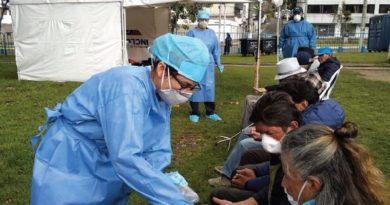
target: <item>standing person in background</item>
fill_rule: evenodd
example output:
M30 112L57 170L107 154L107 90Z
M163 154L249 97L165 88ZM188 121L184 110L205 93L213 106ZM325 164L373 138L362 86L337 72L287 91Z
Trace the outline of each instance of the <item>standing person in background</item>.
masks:
M283 54L283 58L294 57L299 47L309 47L315 49L316 47L316 33L313 26L309 22L304 19L304 15L302 7L296 6L292 11L293 15L293 19L288 21L284 26L280 33L279 42L279 48Z
M224 54L224 55L228 55L230 52L230 48L232 45L232 39L229 32L228 34L227 32L227 37L225 39Z
M201 91L196 93L191 97L190 101L190 105L192 110L189 116L189 120L192 122L198 122L200 117L199 106L199 102L204 102L206 111L206 116L210 119L216 121L222 121L221 117L215 113L215 82L214 65L215 63L222 74L224 67L221 63L220 58L220 48L218 40L214 31L207 27L210 16L208 12L204 10L200 10L197 15L198 26L190 30L187 34L187 36L197 38L203 41L208 48L210 56L210 62L207 70L205 75L203 79L200 83Z

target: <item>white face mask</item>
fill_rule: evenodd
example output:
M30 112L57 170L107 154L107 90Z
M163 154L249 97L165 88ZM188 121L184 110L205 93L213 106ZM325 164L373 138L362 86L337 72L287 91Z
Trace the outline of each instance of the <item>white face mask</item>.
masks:
M204 21L200 21L199 23L198 21L198 27L201 29L206 29L208 25L208 22Z
M303 191L305 186L306 186L307 182L308 181L305 181L300 190L299 193L297 201L295 201L293 197L290 195L288 193L286 189L287 188L284 188L284 192L286 193L288 200L289 201L291 205L298 205L299 200L301 195Z
M280 141L277 140L266 134L261 134L262 144L263 147L267 152L276 154L281 152L281 145Z
M295 22L299 22L301 19L301 15L294 15L293 19L294 19Z
M192 93L180 92L174 89L172 89L170 80L169 69L168 70L168 75L169 89L164 89L158 90L158 93L162 100L171 105L180 104L185 102L189 100L189 99L192 95ZM162 78L161 83L161 87L162 87L164 79L165 73L165 69L164 69Z

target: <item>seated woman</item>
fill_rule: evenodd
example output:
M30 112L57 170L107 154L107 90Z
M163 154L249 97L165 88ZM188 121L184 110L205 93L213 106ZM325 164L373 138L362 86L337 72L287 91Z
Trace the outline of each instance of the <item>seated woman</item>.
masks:
M336 205L345 205L354 204L361 205L370 204L383 205L385 196L384 176L380 170L374 166L373 162L366 149L353 139L357 137L358 129L354 123L346 122L340 128L333 130L323 125L315 124L306 125L292 132L282 139L281 157L284 174L282 184L291 204L306 205L325 205L329 204ZM234 203L216 198L212 198L215 204L226 205L234 204L243 205L255 205L260 204L252 197L244 201Z
M272 194L277 201L281 203L288 204L287 197L281 185L283 174L280 164L279 158L280 150L280 141L285 135L298 127L301 123L301 114L290 100L277 101L271 100L277 96L281 97L282 96L289 97L289 95L283 92L271 92L266 94L257 102L250 118L251 122L255 123L255 127L257 132L261 133L261 147L263 147L265 151L264 158L262 161L267 161L273 158L275 160L271 160L271 164L279 167L274 181L276 182L272 190ZM240 201L252 197L260 204L268 204L268 189L269 175L267 170L269 169L269 163L265 163L256 169L256 174L253 169L248 169L238 170L231 178L231 182L234 187L221 187L213 190L210 197L216 197L226 199L233 201ZM258 180L247 183L248 179L254 179L256 176ZM267 102L274 102L272 103L265 103Z

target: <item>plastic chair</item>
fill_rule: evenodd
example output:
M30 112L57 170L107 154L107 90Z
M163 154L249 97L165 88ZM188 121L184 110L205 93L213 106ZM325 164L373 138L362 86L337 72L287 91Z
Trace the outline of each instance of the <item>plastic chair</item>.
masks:
M331 93L334 87L341 70L342 70L343 66L341 65L340 64L340 68L333 74L331 78L328 82L324 82L325 86L325 88L321 94L320 95L319 99L321 100L325 100L329 99Z

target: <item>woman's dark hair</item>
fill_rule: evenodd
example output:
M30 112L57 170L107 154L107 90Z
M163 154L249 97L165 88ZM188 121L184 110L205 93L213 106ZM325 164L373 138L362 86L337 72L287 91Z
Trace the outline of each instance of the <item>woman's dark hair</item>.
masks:
M282 158L289 168L285 172L293 171L299 174L302 181L306 180L310 176L314 176L319 178L321 182L321 187L316 196L316 205L326 205L330 204L335 205L364 205L369 204L384 205L384 177L382 173L374 164L366 148L356 142L354 138L357 138L358 130L356 124L349 122L345 122L342 126L334 131L330 128L324 125L316 124L309 124L294 130L284 137L282 141Z
M291 80L285 81L279 84L278 88L276 90L285 92L289 94L295 103L299 103L303 101L303 100L307 100L309 104L313 104L317 102L319 99L319 95L317 91L313 86L312 84L302 79L293 79L295 80Z
M301 125L301 115L292 102L290 96L284 92L280 92L274 91L272 92L268 92L265 94L257 101L249 119L252 123L257 123L261 122L267 125L278 126L282 127L286 131L292 121L296 121Z

